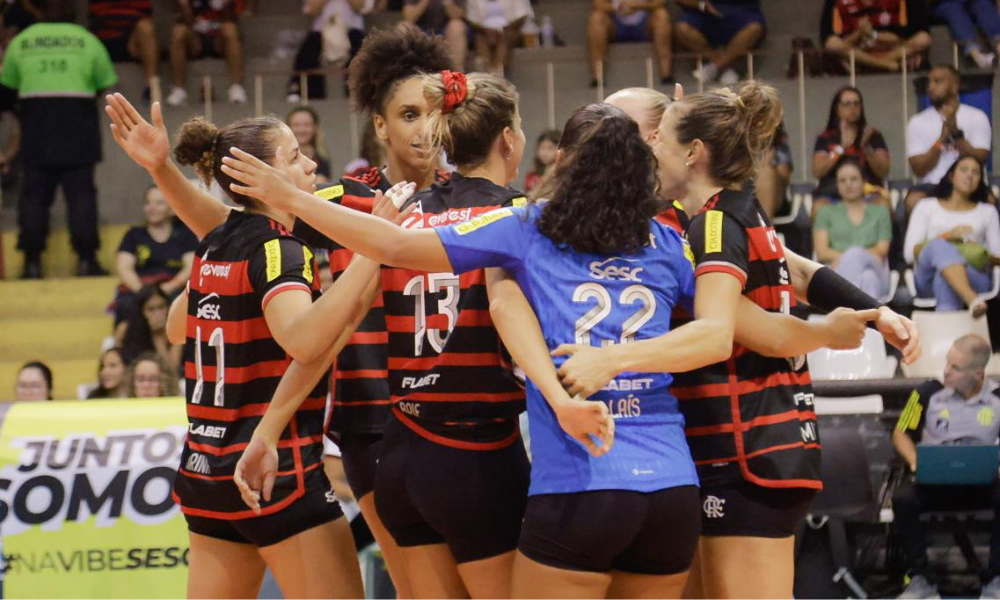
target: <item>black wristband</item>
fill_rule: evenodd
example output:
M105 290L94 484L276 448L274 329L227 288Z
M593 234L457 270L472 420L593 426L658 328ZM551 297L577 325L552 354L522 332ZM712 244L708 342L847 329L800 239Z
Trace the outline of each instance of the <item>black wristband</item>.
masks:
M837 308L844 307L856 310L878 309L882 304L862 291L829 267L821 267L813 276L807 289L807 296L810 306L825 313L829 313Z

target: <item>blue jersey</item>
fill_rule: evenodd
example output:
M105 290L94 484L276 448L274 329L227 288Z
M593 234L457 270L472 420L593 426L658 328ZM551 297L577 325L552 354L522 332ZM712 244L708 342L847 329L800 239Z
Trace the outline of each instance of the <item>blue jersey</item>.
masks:
M668 227L651 220L651 244L636 253L624 256L610 256L582 253L554 243L536 228L542 207L531 205L521 208L502 208L455 226L436 228L456 273L487 267L501 267L515 277L538 317L549 349L568 343L602 346L661 336L670 330L671 311L678 304L693 312L694 271L680 236ZM528 407L533 460L530 495L609 489L621 489L645 492L698 483L696 470L684 436L684 422L675 397L670 394L671 375L624 372L590 400L606 402L616 421L615 443L610 453L596 459L564 432L537 387L528 381ZM565 359L557 357L557 366Z

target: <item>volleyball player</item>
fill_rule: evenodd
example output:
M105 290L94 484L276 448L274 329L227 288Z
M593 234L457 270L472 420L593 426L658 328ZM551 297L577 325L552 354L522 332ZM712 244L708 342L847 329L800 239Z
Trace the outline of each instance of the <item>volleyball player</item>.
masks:
M386 166L373 169L360 178L346 177L316 192L321 198L370 213L375 190L386 192L394 182L413 181L420 190L448 177L435 169L437 161L423 137L423 126L428 110L422 90L421 74L449 68L452 60L441 38L428 36L410 24L370 33L351 65L347 84L356 111L371 115L377 135L386 150ZM382 434L389 415L389 389L387 380L386 333L381 296L377 296L374 306L335 363L333 404L329 432L341 446L348 482L385 557L394 586L401 597L413 596L398 563L394 541L379 521L373 498L374 475ZM166 198L180 218L201 236L225 220L230 209L193 185L169 160L169 142L158 105L152 109L153 126L145 122L120 94L109 98L109 114L129 111L139 126L134 141L123 148L161 184ZM331 255L331 268L336 279L351 259L351 252L337 245L298 219L292 232L313 247L327 249ZM259 453L264 449L254 444L248 450Z
M186 312L185 372L189 431L172 493L188 523L190 542L188 597L255 597L267 566L272 570L284 594L291 597L360 597L363 592L350 531L322 469L322 442L326 387L322 371L365 312L356 295L343 294L344 289L367 289L379 265L360 258L319 302L314 256L307 246L288 232L294 217L230 191L227 195L246 210L231 212L225 223L208 234L198 247L190 283L172 313L168 330L176 336ZM273 161L280 151L283 170L299 189L312 191L316 164L299 152L292 130L275 118L242 119L220 131L203 119L192 119L182 127L176 153L181 164L193 164L206 183L213 178L226 190L229 179L218 170L225 149L238 143L260 158ZM259 511L247 510L232 480L235 462L269 404L278 381L292 359L304 364L319 363L312 391L293 413L278 442L278 471L271 503ZM120 120L111 126L116 139L126 143L135 123Z
M688 438L702 481L703 531L696 571L702 597L789 597L792 591L794 527L801 521L821 483L819 479L819 445L809 377L804 358L784 359L794 347L808 352L818 341L788 333L809 323L786 319L787 327L770 327L764 319L747 318L741 303L736 328L736 342L731 359L676 378L674 389L685 415ZM873 320L889 341L904 349L904 360L913 361L919 354L919 339L911 323L870 299L830 271L783 250L756 199L739 191L781 118L781 106L773 89L750 81L736 94L720 90L688 97L668 108L660 125L656 152L666 191L681 198L692 219L688 234L697 262L698 285L710 275L727 277L725 294L742 294L770 313L787 313L798 298L824 311L841 306L860 310L853 317ZM664 337L632 345L627 350L586 348L578 345L556 351L573 355L560 370L571 393L599 389L622 369L678 371L671 364L682 350Z
M376 499L380 515L404 551L408 572L416 594L454 597L467 592L474 597L508 596L512 563L527 491L528 465L517 431L517 415L523 407L523 394L501 368L498 339L489 318L484 271L478 270L458 276L451 273L448 261L424 264L435 267L430 274L400 269L383 269L382 279L390 337L390 379L395 403L376 480ZM515 90L510 83L490 75L445 72L425 78L425 94L432 109L428 128L459 168L450 181L418 196L417 212L410 217L410 228L427 229L463 222L499 206L520 204L521 194L503 186L515 178L524 146ZM387 264L407 264L402 257L417 259L406 245L398 247L381 233L374 238L352 225L371 221L368 217L319 202L305 202L277 171L237 150L238 161L227 160L226 171L245 185L233 187L270 202L295 206L313 227L348 247ZM578 432L595 433L610 442L607 413L592 405L566 402L566 421L580 424ZM560 387L552 371L551 387Z

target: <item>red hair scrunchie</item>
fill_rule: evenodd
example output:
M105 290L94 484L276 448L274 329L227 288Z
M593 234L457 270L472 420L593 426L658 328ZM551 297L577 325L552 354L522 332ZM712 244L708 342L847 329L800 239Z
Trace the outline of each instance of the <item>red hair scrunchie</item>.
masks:
M443 114L448 114L466 99L468 88L466 75L460 72L445 70L440 73L445 90L443 105L441 110Z

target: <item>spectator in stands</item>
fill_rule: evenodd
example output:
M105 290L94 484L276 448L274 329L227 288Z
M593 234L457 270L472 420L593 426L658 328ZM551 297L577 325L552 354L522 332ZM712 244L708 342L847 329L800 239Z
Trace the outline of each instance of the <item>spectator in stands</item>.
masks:
M17 376L15 401L45 401L53 399L53 377L51 369L41 361L31 361L22 366Z
M593 4L587 25L587 35L592 77L591 87L597 87L598 65L605 60L611 42L629 42L652 41L655 57L658 63L661 85L670 86L674 85L672 39L672 22L666 7L666 0L593 0Z
M21 31L34 24L44 19L42 12L34 0L4 0L0 5L0 16L2 20L3 31L2 36L2 43L4 47Z
M157 76L159 49L152 16L152 0L89 0L90 20L90 29L104 44L113 62L129 62L135 59L141 63L147 84L143 96L148 100L153 79Z
M181 292L190 277L192 264L198 240L185 226L176 220L161 191L155 186L150 186L146 191L144 208L145 224L131 228L125 234L118 249L117 266L120 282L116 302L115 319L116 325L130 318L137 310L139 293L146 285L157 285L170 299Z
M472 28L475 53L475 70L488 72L502 77L508 67L513 48L517 45L520 39L520 31L526 20L533 17L530 0L466 0L466 19Z
M526 175L524 185L524 192L530 192L539 186L546 176L551 170L555 163L561 132L556 129L550 129L542 132L537 139L534 161L534 169Z
M20 231L18 245L25 255L23 278L41 279L41 257L48 236L49 210L55 199L57 187L61 186L68 206L68 221L73 246L78 256L77 275L90 276L107 274L95 260L99 244L97 195L94 183L94 167L101 157L100 125L94 100L97 92L117 83L117 76L106 49L92 33L73 23L72 6L63 0L38 0L36 4L44 10L45 21L28 27L14 38L4 56L0 84L18 91L20 101L23 178L19 212Z
M975 318L985 314L987 304L977 296L991 288L991 266L1000 262L1000 218L995 207L986 202L989 192L985 183L983 162L976 156L968 155L959 159L947 173L935 190L934 197L920 203L911 215L904 242L904 255L907 262L913 265L917 292L922 297L935 297L937 311L956 311L967 305Z
M794 168L791 151L788 141L788 135L783 122L774 134L771 145L762 157L756 178L753 182L755 193L769 219L773 218L779 208L786 198L791 177Z
M911 213L918 202L931 193L960 155L973 155L985 163L991 150L992 132L988 117L980 109L959 102L960 73L951 65L937 65L928 74L927 93L931 106L910 118L906 132L906 149L910 167L920 183L909 190L905 200L907 214Z
M122 356L126 363L131 363L144 353L153 353L159 357L164 365L168 367L172 373L176 373L181 360L182 345L171 345L167 337L166 326L169 300L160 287L153 285L142 287L137 303L139 310L128 320L119 324L115 331L115 343L121 350Z
M696 70L693 76L706 84L717 80L724 85L734 85L741 78L732 66L736 60L746 55L763 39L766 29L765 19L760 4L760 0L677 0L682 12L675 27L678 43L690 51L706 56L700 71Z
M465 20L466 14L466 0L406 0L403 9L403 16L405 21L416 25L430 35L441 35L445 38L452 56L453 61L459 70L464 70L467 50L471 34Z
M821 23L821 36L825 50L841 57L847 63L853 50L856 64L874 71L885 72L895 72L900 70L905 55L909 68L918 68L924 64L932 39L928 31L925 0L826 0Z
M930 5L931 16L947 25L956 42L961 46L964 54L981 69L991 69L996 55L991 50L1000 51L1000 14L995 0L931 0ZM977 26L988 39L989 45L985 50L980 43Z
M973 333L959 338L948 351L942 381L930 380L913 391L892 435L893 445L909 471L893 495L893 530L903 546L905 563L911 579L901 598L939 598L927 557L926 526L919 518L922 512L938 510L976 510L991 509L1000 516L1000 482L982 486L964 486L920 485L914 480L917 469L917 445L933 446L950 445L996 445L1000 428L1000 395L997 383L986 379L985 369L991 357L991 348L989 342ZM1000 598L1000 517L994 518L991 532L989 565L985 575L981 598Z
M247 94L244 87L244 52L237 21L239 5L236 0L174 0L177 14L171 37L170 56L172 76L172 88L165 102L171 106L179 106L187 103L188 95L186 90L187 68L188 60L209 56L224 58L229 72L230 80L227 96L230 103L247 103Z
M99 365L99 374L98 386L88 393L87 399L105 399L126 397L127 391L125 383L126 367L120 348L110 348L102 353Z
M813 175L820 181L813 193L813 211L815 215L821 207L839 199L838 184L834 168L843 157L856 157L861 165L864 182L884 188L890 165L890 154L882 133L867 122L862 95L857 88L846 86L839 90L833 99L826 128L816 139L812 163Z
M320 119L318 113L309 106L297 106L287 114L285 122L291 129L299 145L299 151L317 164L315 172L317 176L317 183L322 183L330 181L332 176L330 163L327 150L322 141L322 131L320 127Z
M286 89L286 98L289 103L298 104L302 99L300 72L320 69L325 64L334 64L346 67L360 48L365 36L365 15L382 10L385 0L304 0L303 13L313 17L312 29L303 40L295 57L293 68L295 72L289 79ZM321 75L307 75L308 99L321 99L326 97L325 77Z
M152 398L176 396L179 392L178 387L178 378L175 370L168 368L156 354L148 353L138 356L128 369L127 378L129 397L136 398Z
M867 202L864 196L865 181L861 161L856 157L848 156L841 159L833 171L841 202L823 207L817 214L813 230L814 248L818 260L832 268L871 297L880 298L887 294L889 283L888 253L892 236L892 226L890 214L886 206Z

